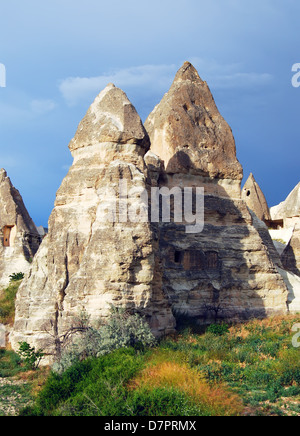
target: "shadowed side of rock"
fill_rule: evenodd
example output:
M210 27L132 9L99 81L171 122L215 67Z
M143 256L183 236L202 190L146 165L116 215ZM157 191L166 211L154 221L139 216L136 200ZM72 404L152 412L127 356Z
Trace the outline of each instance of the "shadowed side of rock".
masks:
M169 91L149 116L145 124L151 140L151 149L146 158L151 174L152 183L162 187L203 187L205 191L205 202L204 229L200 234L186 235L185 226L176 222L160 223L160 249L164 266L163 286L171 301L173 312L177 317L186 316L192 317L202 322L211 322L217 318L234 321L256 317L262 317L275 313L287 313L287 288L277 270L276 265L282 266L265 225L252 215L241 197L242 168L236 157L235 142L230 128L219 113L207 84L201 80L197 72L188 61L178 72Z
M292 237L290 241L281 256L281 258L283 265L286 270L291 272L299 276L300 276L300 224L295 226Z

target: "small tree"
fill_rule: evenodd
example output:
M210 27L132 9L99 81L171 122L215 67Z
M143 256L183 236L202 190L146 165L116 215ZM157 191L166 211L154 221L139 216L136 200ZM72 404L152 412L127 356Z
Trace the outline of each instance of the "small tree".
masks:
M35 371L38 367L42 358L44 355L41 350L35 351L35 348L30 346L27 342L19 342L19 349L18 354L27 367Z

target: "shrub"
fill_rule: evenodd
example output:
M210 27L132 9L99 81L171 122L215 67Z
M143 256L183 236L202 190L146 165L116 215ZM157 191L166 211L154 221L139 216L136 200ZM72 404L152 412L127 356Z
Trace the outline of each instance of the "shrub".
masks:
M53 370L59 373L63 372L75 363L83 360L89 357L100 357L118 349L131 347L139 350L143 350L147 347L151 347L155 345L156 341L152 333L148 324L137 314L131 315L125 309L112 307L111 310L111 315L107 323L98 329L88 326L84 330L73 342L71 346L63 352L61 358L53 366Z
M212 324L205 330L208 332L214 334L218 336L222 336L228 333L229 333L229 326L226 324Z
M98 355L102 355L110 352L113 350L121 348L132 347L142 350L146 347L150 347L155 345L155 339L148 324L137 314L131 315L123 308L116 308L112 306L111 309L111 315L107 325L103 326L101 330L102 341L101 346L98 352Z
M143 367L143 356L137 354L135 350L131 348L118 350L108 355L97 358L90 358L82 362L78 362L68 369L62 375L52 372L41 392L40 392L33 408L28 408L22 412L22 415L33 416L46 415L89 416L126 416L130 413L127 404L127 398L126 387L130 378L134 377L138 370Z
M35 351L35 348L30 346L27 342L19 342L19 349L18 353L20 357L25 363L28 368L33 370L37 369L41 360L44 355L41 351L42 350Z
M22 280L24 277L24 273L20 272L18 273L14 273L9 276L10 280L10 282L14 282Z

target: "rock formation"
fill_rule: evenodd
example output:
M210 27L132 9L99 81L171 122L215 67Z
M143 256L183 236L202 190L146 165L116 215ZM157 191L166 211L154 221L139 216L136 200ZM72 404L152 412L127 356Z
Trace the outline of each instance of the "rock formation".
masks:
M300 222L300 181L298 184L292 191L288 196L285 201L276 206L270 208L271 218L273 222L281 222L281 226L284 228L292 227Z
M146 154L146 162L151 164L152 181L156 179L159 186L176 187L194 187L203 186L205 190L205 226L202 233L187 235L183 225L175 223L160 223L160 250L164 264L163 286L164 292L168 294L174 314L194 317L203 321L213 319L218 311L218 316L233 320L241 319L286 311L287 293L286 286L277 271L276 265L281 266L281 262L268 233L267 227L253 215L249 211L241 196L242 168L236 157L235 142L230 128L219 113L213 98L206 83L202 81L194 67L186 62L178 72L170 89L144 123L151 140L151 160ZM153 158L153 153L157 154L165 163L165 170L160 171L161 163Z
M288 271L299 276L300 276L300 181L288 196L285 201L276 206L272 207L270 210L273 227L279 226L279 230L271 230L271 234L273 238L286 243L282 244L284 249L281 253L281 258L284 268ZM300 292L300 286L299 288L299 294Z
M251 173L243 188L242 193L242 198L246 203L249 208L256 214L259 219L267 223L271 220L269 208L265 197L261 189L255 179L252 173Z
M281 256L282 262L285 269L299 276L300 276L300 223L295 226L292 237L290 241Z
M188 61L178 72L170 89L146 120L145 126L151 139L151 151L159 156L164 162L169 181L174 186L179 186L178 181L185 175L198 186L205 186L206 191L222 196L227 195L239 196L241 181L243 177L242 167L236 157L236 150L232 132L230 128L219 112L206 82L202 81L194 67Z
M143 222L131 222L126 215L126 210L142 214L144 206L140 194L149 188L147 172L143 157L150 145L149 138L135 109L122 91L110 84L98 96L79 125L76 135L69 145L74 161L56 196L55 206L49 220L49 230L34 261L31 271L19 290L16 306L16 319L11 341L14 346L21 340L26 340L39 348L46 346L52 336L58 336L65 332L83 309L96 321L108 315L111 304L136 310L147 318L154 332L159 335L173 331L175 323L168 301L162 290L162 274L155 227L150 224L147 217ZM132 192L130 196L125 195L125 189Z
M5 170L1 168L0 173L0 202L1 206L0 217L0 287L6 287L9 283L9 276L17 272L27 273L30 267L30 263L39 247L40 242L40 238L36 228L27 211L21 196L18 190L14 188Z
M75 161L57 193L55 205L49 221L49 231L17 296L15 326L10 339L14 348L22 339L39 348L48 344L50 335L57 338L70 327L75 316L83 309L94 319L106 318L110 304L125 306L144 315L157 336L174 331L176 317L189 316L206 323L219 316L232 320L237 320L277 313L285 313L288 291L277 268L282 266L266 227L247 207L241 196L242 168L236 157L235 142L230 128L219 113L210 91L191 64L185 63L178 73L170 90L149 117L144 127L135 109L121 90L110 85L100 93L79 125L76 135L69 146ZM182 190L177 197L178 202L187 188L195 189L200 187L205 189L204 231L196 233L187 232L188 219L176 220L178 212L174 201L169 196L171 213L170 220L165 220L162 211L158 220L152 220L153 192L163 188ZM166 191L160 190L166 202ZM151 197L151 214L148 206Z

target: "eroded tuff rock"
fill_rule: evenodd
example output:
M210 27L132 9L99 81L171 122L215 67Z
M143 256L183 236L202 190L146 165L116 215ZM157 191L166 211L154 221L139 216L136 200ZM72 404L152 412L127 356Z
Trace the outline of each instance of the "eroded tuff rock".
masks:
M295 226L292 237L289 243L285 249L281 256L282 262L285 269L299 276L300 276L300 223Z
M148 213L146 222L130 222L126 215L120 215L122 207L136 213L143 212L144 205L139 194L149 187L147 172L143 157L149 146L149 138L135 110L124 93L110 84L97 98L87 113L70 145L74 161L57 194L54 208L49 221L49 231L34 261L30 274L23 283L19 291L16 304L16 319L11 341L14 347L21 340L26 340L38 347L45 347L51 338L50 333L55 336L63 334L83 309L95 320L103 319L109 314L110 304L136 310L147 318L155 334L159 335L173 331L175 323L168 301L162 291L162 278L161 261L158 251L158 239L155 229L148 221ZM122 198L120 180L127 185L130 196Z
M120 144L137 144L142 148L147 151L150 145L148 135L145 134L145 130L141 120L135 109L128 99L125 93L121 90L116 88L113 84L109 84L97 97L84 118L80 123L75 136L70 143L69 147L72 152L78 149L96 144L110 142Z
M168 295L175 315L187 315L203 321L209 321L216 316L234 320L265 315L278 312L285 313L287 308L287 288L276 268L282 265L266 227L255 215L251 214L241 196L242 169L236 157L235 143L230 128L219 113L206 83L201 80L197 72L191 64L185 63L178 73L169 91L149 116L145 124L151 140L151 151L146 156L146 161L149 166L152 182L160 187L205 187L205 224L203 232L187 236L184 225L173 223L160 223L160 250L163 260L163 289ZM165 169L161 169L161 160L165 162ZM155 160L153 153L160 157Z
M35 254L38 249L40 242L40 237L35 225L30 217L19 192L12 184L5 170L1 168L0 173L0 202L1 206L0 215L0 287L6 287L9 283L9 275L20 272L27 273L30 267L30 263Z
M277 221L283 221L284 228L292 227L300 223L300 181L297 185L288 196L285 201L276 206L272 207L270 210L271 215L271 219L276 222Z
M179 71L171 88L146 122L148 135L135 110L121 90L110 85L98 96L80 125L69 146L75 161L57 193L55 205L49 221L49 233L44 240L34 261L30 273L21 286L17 297L15 326L10 340L15 348L19 340L25 340L39 348L48 344L51 336L57 337L69 328L74 318L83 308L93 319L106 318L110 304L121 305L137 311L146 316L154 333L159 335L173 331L176 317L189 316L205 323L220 317L235 320L286 312L288 290L276 268L282 266L265 225L252 213L241 199L242 168L236 157L235 145L231 130L219 113L206 83L202 81L191 64L186 63ZM186 234L186 221L150 223L147 216L148 204L143 196L152 187L205 188L204 232ZM124 208L137 218L135 222L124 215ZM123 196L124 182L131 195Z
M242 168L236 157L236 150L235 143L231 129L220 114L207 84L200 77L197 70L187 61L178 72L169 91L146 120L145 125L151 139L151 150L164 160L166 172L170 174L186 174L192 176L200 176L224 181L229 180L231 185L236 181L241 182L243 175Z
M267 222L271 220L269 209L266 199L261 189L255 179L252 172L246 182L242 191L242 198L246 203L249 208L255 213L260 220Z

